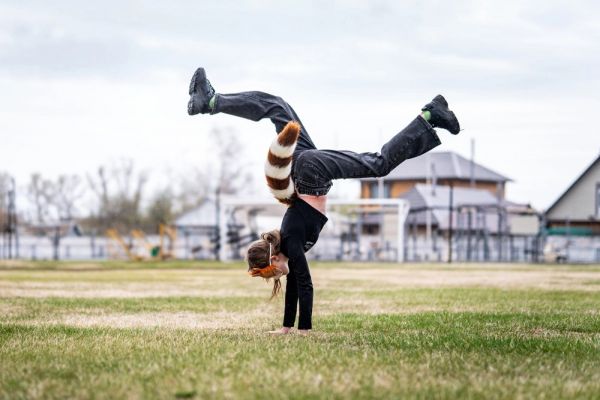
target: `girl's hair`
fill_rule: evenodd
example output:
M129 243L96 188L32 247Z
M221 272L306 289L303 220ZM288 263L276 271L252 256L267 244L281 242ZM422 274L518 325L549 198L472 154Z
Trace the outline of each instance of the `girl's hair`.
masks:
M247 251L246 259L248 263L248 272L254 268L262 269L268 267L271 263L270 257L279 253L280 249L281 235L279 230L276 229L262 234L260 239L251 243ZM271 295L271 300L281 292L281 284L279 279L275 279Z

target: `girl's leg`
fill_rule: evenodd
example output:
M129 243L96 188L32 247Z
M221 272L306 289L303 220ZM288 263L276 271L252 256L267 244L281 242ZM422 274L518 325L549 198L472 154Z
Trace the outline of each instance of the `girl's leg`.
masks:
M325 195L332 184L330 180L352 178L377 177L385 176L405 160L421 155L437 146L441 143L434 129L429 123L419 116L383 146L380 153L357 153L350 151L322 150L312 150L304 152L297 157L294 169L294 178L297 190L300 194L315 195Z
M251 120L256 121L267 118L271 120L275 126L277 132L280 132L289 121L294 120L301 124L301 133L296 148L296 153L316 148L302 123L297 115L290 105L281 98L267 93L256 91L251 91L232 94L216 94L214 108L212 113L224 113Z

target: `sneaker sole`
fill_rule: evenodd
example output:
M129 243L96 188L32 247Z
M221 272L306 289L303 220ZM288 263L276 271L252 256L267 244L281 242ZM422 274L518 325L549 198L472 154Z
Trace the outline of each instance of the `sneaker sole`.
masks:
M194 112L193 107L193 98L190 98L189 102L188 100L188 113L189 115L193 115L198 114L198 112Z
M453 111L449 111L452 117L452 122L453 126L457 129L454 131L455 130L450 130L450 133L454 135L457 135L460 131L460 125Z
M192 95L196 90L198 84L200 84L206 80L206 76L204 68L200 67L195 72L190 82L189 91L189 95Z

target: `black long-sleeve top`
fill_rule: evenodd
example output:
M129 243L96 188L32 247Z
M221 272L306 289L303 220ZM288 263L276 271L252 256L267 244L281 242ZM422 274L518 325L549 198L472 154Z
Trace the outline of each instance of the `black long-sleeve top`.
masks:
M308 265L305 255L316 243L322 229L328 220L326 216L301 199L296 198L285 214L281 226L281 250L289 259L288 265L290 270L287 276L285 299L285 305L283 327L293 327L296 317L297 304L299 304L299 316L298 329L312 329L313 285Z

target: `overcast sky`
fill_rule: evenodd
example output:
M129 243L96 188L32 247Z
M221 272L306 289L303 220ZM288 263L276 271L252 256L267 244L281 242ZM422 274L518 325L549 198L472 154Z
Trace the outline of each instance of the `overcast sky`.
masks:
M186 112L188 82L196 67L203 65L218 92L261 90L283 96L296 109L318 147L377 152L385 140L405 126L436 93L445 94L465 130L456 137L441 131L442 145L436 150L455 151L469 158L471 138L476 140L476 161L513 179L506 194L513 201L529 202L542 209L547 208L600 153L596 115L600 106L600 6L594 1L193 1L166 2L107 0L97 2L0 0L0 170L13 174L22 186L33 171L49 176L92 171L97 165L125 157L134 159L137 165L158 172L184 169L210 160L213 127L231 127L239 132L241 153L254 173L258 193L268 193L261 174L264 154L274 132L268 121L256 123L223 115L189 117ZM341 184L332 194L358 196L356 184Z

